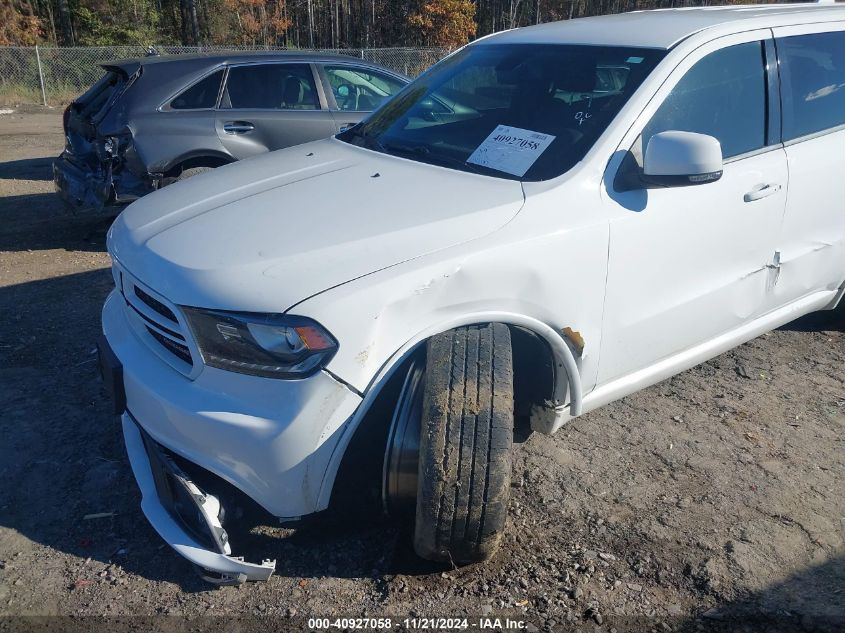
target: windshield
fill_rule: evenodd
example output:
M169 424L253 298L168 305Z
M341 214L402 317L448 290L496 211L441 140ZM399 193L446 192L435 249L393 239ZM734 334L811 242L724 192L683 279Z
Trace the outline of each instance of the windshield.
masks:
M581 160L620 109L664 55L665 51L635 48L544 44L483 44L471 46L441 62L411 84L362 123L338 136L341 140L370 149L428 163L505 178L528 181L546 180L564 173Z

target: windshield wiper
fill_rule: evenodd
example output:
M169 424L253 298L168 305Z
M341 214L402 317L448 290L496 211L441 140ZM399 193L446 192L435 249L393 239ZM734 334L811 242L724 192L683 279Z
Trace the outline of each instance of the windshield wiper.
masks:
M451 166L464 171L470 171L478 174L485 175L484 171L478 167L463 160L442 154L433 154L429 148L421 145L411 146L379 142L383 151L387 153L395 153L421 159L422 161L443 166Z

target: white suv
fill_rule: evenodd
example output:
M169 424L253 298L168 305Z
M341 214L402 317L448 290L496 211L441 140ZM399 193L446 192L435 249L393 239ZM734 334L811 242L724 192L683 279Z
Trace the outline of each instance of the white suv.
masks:
M108 235L116 286L104 307L100 358L121 418L129 456L143 495L143 513L169 544L220 583L268 578L275 562L250 563L231 555L225 524L236 519L231 494L245 496L288 525L356 492L350 477L371 472L388 512L415 516L414 546L423 558L460 563L482 560L494 553L506 519L513 431L529 428L548 435L576 416L677 373L810 311L836 308L845 288L845 215L839 179L845 174L845 7L800 5L639 12L536 26L486 37L453 54L416 80L362 123L336 137L233 164L144 198L122 213Z

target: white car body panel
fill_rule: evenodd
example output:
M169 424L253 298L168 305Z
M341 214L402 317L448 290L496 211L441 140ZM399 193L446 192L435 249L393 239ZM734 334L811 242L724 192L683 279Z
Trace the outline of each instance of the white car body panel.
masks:
M838 182L845 170L845 126L832 132L786 142L785 147L789 169L789 195L778 242L780 261L779 276L768 304L771 310L787 302L796 301L813 292L820 286L830 290L838 289L842 281L842 272L845 268L845 205ZM822 32L845 31L845 20L834 23L801 25L773 29L774 37L785 37Z
M725 161L722 179L706 186L616 191L613 181L621 165L620 157L610 162L604 178L604 205L610 224L611 255L607 280L602 361L599 384L615 380L732 330L763 314L768 293L773 285L772 265L781 221L785 207L789 177L785 151L778 145L763 151ZM627 133L619 147L631 147L660 104L693 65L711 53L724 47L771 38L771 31L764 29L723 37L696 48L675 67L635 125ZM767 185L777 192L760 200L745 202L743 196Z
M315 512L323 477L343 425L359 405L362 398L323 372L300 381L282 381L252 377L207 367L195 381L164 364L148 346L141 342L128 325L119 292L112 292L103 310L103 329L113 350L123 364L127 408L155 441L233 484L276 517L295 518Z
M257 312L281 312L302 299L371 272L491 233L509 221L523 205L522 189L517 182L478 176L383 155L330 138L234 163L148 195L132 205L131 211L120 215L110 231L109 251L136 277L176 304Z
M485 38L475 45L539 42L671 48L578 164L556 179L521 183L433 166L327 140L251 158L147 196L124 211L110 232L109 249L117 264L179 311L179 306L246 312L284 313L314 319L340 343L326 368L303 380L280 380L244 375L196 364L189 373L167 365L127 317L120 292L112 293L103 311L103 331L124 368L127 410L155 441L231 483L276 515L290 520L328 508L338 469L354 434L391 375L429 336L463 325L498 321L530 330L547 342L554 361L553 395L532 409L531 428L550 434L576 416L677 373L810 311L835 307L845 292L845 217L835 184L845 168L845 127L793 143L777 144L726 161L720 181L693 187L617 190L614 180L626 154L672 88L699 59L723 47L792 34L845 29L843 7L780 4L776 7L712 8L635 13L519 29ZM199 565L233 574L231 559L204 558L189 545L179 551ZM153 523L162 520L147 485L144 508ZM169 542L185 540L168 525L159 530ZM772 195L748 197L768 185ZM242 573L266 574L267 564Z
M525 207L503 231L354 281L292 307L292 313L307 315L322 323L345 343L330 364L331 370L362 392L369 388L376 373L395 352L421 332L445 327L457 320L479 322L483 313L504 312L531 318L550 327L559 337L565 327L581 333L586 343L579 360L581 384L590 389L596 380L603 297L587 290L605 282L607 257L607 221L591 212L599 201L598 178L594 176L594 187L585 187L579 168L572 170L571 187L562 186L554 192L539 192L527 199ZM565 403L567 392L558 394L559 405ZM347 318L353 310L357 317ZM584 298L573 303L574 296Z

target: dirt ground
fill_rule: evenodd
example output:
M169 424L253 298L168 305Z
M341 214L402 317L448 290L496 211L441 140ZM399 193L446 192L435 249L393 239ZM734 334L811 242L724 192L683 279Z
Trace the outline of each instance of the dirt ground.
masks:
M408 616L421 619L405 628L423 628L427 617L469 618L470 628L479 628L479 617L520 619L527 630L636 631L704 630L845 631L845 334L831 314L811 315L667 381L576 420L552 438L534 435L517 447L509 524L501 551L490 564L455 570L430 569L414 561L406 532L387 523L267 530L238 552L250 559L277 558L277 573L266 583L216 589L201 581L189 565L165 545L143 518L115 419L110 414L98 376L94 350L102 302L112 286L104 244L105 220L66 213L52 191L51 160L63 146L59 111L20 111L0 116L0 545L0 630L21 630L40 621L19 616L74 616L77 627L92 627L105 616L131 616L133 630L164 628L163 622L214 623L219 628L233 616L259 630L307 629L307 617L392 617L394 629Z

